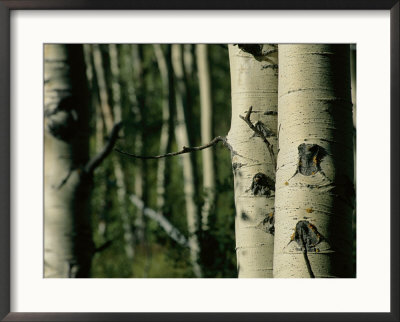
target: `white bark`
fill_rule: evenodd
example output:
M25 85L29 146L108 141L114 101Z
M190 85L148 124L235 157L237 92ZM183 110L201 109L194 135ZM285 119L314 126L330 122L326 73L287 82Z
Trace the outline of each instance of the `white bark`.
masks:
M203 44L198 44L196 47L198 73L201 111L201 144L208 144L213 139L212 132L212 125L213 121L212 114L211 85L210 70L209 70L207 45ZM215 173L213 149L206 149L202 151L203 173L204 204L202 210L201 222L203 232L209 228L208 220L210 213L214 207L215 197Z
M260 137L256 136L250 128L238 115L244 116L252 105L251 121L261 127L265 132L269 132L268 140L273 147L274 154L277 154L277 76L277 61L276 46L263 45L263 51L266 55L263 60L258 60L248 53L241 50L236 46L229 45L229 53L231 76L232 100L232 116L231 127L227 138L232 150L232 163L234 175L234 186L236 213L235 227L236 231L236 245L238 272L238 277L272 277L272 268L274 235L273 237L274 195L275 162L271 157L266 145ZM259 183L253 184L254 179L259 173L263 174ZM267 187L256 187L268 183Z
M167 233L169 237L176 241L180 245L185 247L189 247L188 241L186 237L174 226L168 220L168 219L163 216L162 213L156 211L150 208L145 207L143 201L135 195L131 195L130 200L134 205L143 211L144 215L157 222L163 230Z
M144 86L143 81L143 64L139 48L140 45L131 45L132 65L132 78L129 84L132 91L131 99L133 116L135 119L136 124L143 126L143 109L141 96L143 95ZM134 189L137 196L143 200L145 200L145 193L144 164L143 160L135 160L134 171ZM139 209L137 209L135 221L135 235L139 242L143 242L145 238L145 225L143 212ZM135 153L139 155L144 155L143 129L140 126L137 133L135 133Z
M96 110L95 125L96 129L95 133L96 137L96 151L100 151L104 145L104 122L102 117L101 108L99 103L99 99L94 91L95 91L95 87L93 85L95 81L95 75L93 57L92 45L86 44L83 46L85 58L86 68L86 74L88 81L90 87L89 88L92 97L91 101L94 106Z
M133 259L134 255L134 249L135 239L132 231L130 215L128 211L127 200L127 189L125 181L125 176L121 162L117 154L113 154L114 174L116 179L117 189L117 196L124 230L125 250L128 259ZM112 79L112 97L114 117L116 123L122 121L121 94L119 60L118 57L118 50L116 44L110 44L109 47L110 63Z
M276 179L275 219L274 277L352 277L352 245L351 222L354 198L353 169L352 115L350 89L349 45L288 45L279 45L279 148L278 163Z
M99 45L93 45L92 50L93 48L93 58L96 75L99 88L100 104L102 111L106 130L108 131L113 128L114 123L114 119L112 109L109 105L107 89L106 78L104 72L103 62L101 52Z
M45 131L44 135L45 147L44 164L45 168L44 227L44 277L88 277L94 246L91 234L90 222L89 199L90 186L88 181L83 178L81 171L88 159L88 108L86 98L86 87L85 72L82 47L75 45L70 46L62 45L45 45L44 50L44 93Z
M201 277L202 273L201 268L198 262L200 250L200 246L197 235L198 227L198 207L195 201L195 196L196 190L194 178L194 170L190 154L183 154L181 157L183 169L184 194L186 206L186 213L189 236L189 241L191 260L193 271L196 277ZM176 109L177 115L176 119L175 134L177 143L179 147L189 146L189 135L184 112L184 98L185 92L184 75L182 59L182 45L172 45L172 62L174 73L176 77Z
M113 110L109 104L109 100L107 87L103 64L100 49L98 45L93 46L94 63L99 89L100 103L101 109L105 123L106 132L110 134L113 126L113 119L117 122L121 121L120 88L117 80L119 76L118 63L115 50L117 48L110 48L110 60L113 77L113 93L112 97L114 108L114 114ZM124 231L125 251L128 258L132 259L134 255L134 240L132 232L130 216L127 211L126 198L126 189L122 167L117 155L113 154L112 157L114 168L114 174L117 186L117 196L121 211L121 217Z
M193 73L194 67L193 69L194 63L194 59L192 49L193 44L183 44L183 59L184 69L187 79L191 82L193 78Z
M174 95L170 91L171 84L170 83L171 72L170 62L167 62L162 48L160 44L154 44L153 46L157 61L161 77L162 89L162 118L163 122L161 130L159 155L162 155L168 152L171 145L171 133L172 127L170 123L171 115L171 104L170 95ZM162 158L158 160L157 177L157 209L162 212L165 206L166 192L167 158Z

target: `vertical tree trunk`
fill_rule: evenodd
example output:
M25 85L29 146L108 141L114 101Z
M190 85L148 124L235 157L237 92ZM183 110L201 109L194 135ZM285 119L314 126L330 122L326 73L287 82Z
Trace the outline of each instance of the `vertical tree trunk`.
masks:
M201 268L198 262L200 250L200 246L197 234L198 232L198 207L195 201L196 191L196 187L194 178L195 174L190 154L185 154L181 156L183 167L184 189L186 208L187 221L189 234L189 243L191 259L194 273L196 277L201 277L202 273ZM181 45L172 45L172 63L174 72L176 79L176 87L175 91L176 95L176 107L177 115L176 119L175 134L177 143L179 147L190 146L189 139L189 135L185 117L184 107L185 101L184 97L186 93L185 89L182 56L182 50Z
M235 46L229 45L229 53L231 76L232 100L232 116L231 127L227 137L232 153L232 164L234 176L234 186L236 213L235 227L236 231L236 245L238 272L238 277L272 277L274 234L275 159L277 152L277 61L276 46L268 45L262 46L263 57L256 58ZM253 111L251 118L252 123L267 136L268 141L272 146L274 154L273 157L262 138L255 135L246 122L238 116L244 116L252 105Z
M45 109L45 208L44 221L45 227L44 246L44 277L88 277L94 250L91 227L89 202L92 182L90 176L85 175L83 168L88 161L89 155L89 113L83 51L81 45L46 45L44 49Z
M105 124L106 132L110 133L113 127L114 122L121 122L120 88L118 82L119 73L118 71L118 67L116 48L110 48L110 63L112 70L112 95L112 99L114 110L109 104L109 99L108 90L102 57L99 45L93 45L93 52L94 64L99 88L100 104L101 110ZM124 230L125 252L128 259L133 259L134 253L134 240L129 213L127 213L126 196L126 188L121 164L117 155L113 154L114 175L116 180L117 190L117 196L121 211L122 225Z
M274 255L274 277L352 277L352 236L351 223L354 199L353 174L353 131L350 84L349 45L286 45L279 45L279 121L279 151L276 181L275 214L275 225L276 229Z
M132 108L133 116L138 127L138 131L135 135L135 153L139 155L145 155L145 138L144 133L145 122L144 118L145 114L144 97L143 63L142 57L141 57L139 45L131 45L132 63L132 80L131 85L134 90L134 95L131 96L132 100ZM145 206L147 203L147 199L145 191L146 186L145 173L146 164L141 160L135 160L134 173L134 183L135 195L145 202ZM145 236L145 221L143 211L140 209L136 209L135 234L139 242L144 242Z
M98 86L95 75L93 57L92 45L88 44L84 44L83 46L86 68L86 74L88 82L90 95L90 103L93 108L95 116L94 115L95 121L95 150L100 152L104 145L104 138L105 134L104 127L104 121L102 115L101 108L99 100L99 91ZM107 231L107 213L108 209L105 208L106 201L102 199L102 205L98 206L103 210L98 214L99 220L97 229L100 236L104 239L106 239Z
M196 47L198 73L200 94L201 114L201 144L208 144L213 138L212 127L213 123L212 110L211 87L211 81L208 60L208 54L207 45L203 44L198 44ZM209 216L214 206L215 198L215 173L213 149L206 149L202 151L203 169L204 204L202 210L201 223L203 232L209 228Z
M128 204L127 189L125 181L125 177L123 167L117 154L113 154L114 173L117 185L117 196L124 229L125 251L128 259L133 259L134 255L134 251L135 239L132 230L130 214L128 212ZM110 65L111 69L112 89L112 99L115 122L121 122L122 120L121 91L120 80L120 74L118 54L118 49L116 44L110 44L109 47Z
M172 121L173 88L172 79L173 73L170 59L171 53L171 46L167 44L167 55L164 54L161 45L155 43L153 46L157 61L157 62L161 77L162 89L162 121L163 119L160 141L160 150L159 154L162 155L170 151L171 147L173 126ZM162 158L158 160L157 177L157 207L159 211L164 212L165 204L167 179L169 171L167 164L168 160L167 158ZM165 58L166 55L168 59Z

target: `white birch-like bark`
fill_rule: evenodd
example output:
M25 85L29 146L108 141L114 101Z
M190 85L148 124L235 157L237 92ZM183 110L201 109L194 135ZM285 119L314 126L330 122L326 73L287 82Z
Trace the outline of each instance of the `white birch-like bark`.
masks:
M131 195L130 200L135 206L143 211L144 215L153 220L157 222L160 226L167 234L171 238L176 241L180 245L185 247L189 247L188 241L186 237L174 226L172 224L168 219L163 216L162 213L156 211L150 208L144 206L144 202L139 198L135 195Z
M193 69L194 63L194 59L192 49L193 44L183 44L183 58L184 70L186 74L186 76L191 82L193 78L193 73L194 67Z
M94 248L90 225L89 194L91 186L80 173L82 168L88 160L89 147L88 134L88 108L87 104L85 71L82 47L77 45L44 45L44 95L45 129L44 138L45 146L44 165L45 169L44 226L44 277L64 278L69 277L88 277Z
M238 274L239 278L248 277L272 277L274 234L274 194L275 162L272 158L267 146L261 138L255 135L246 122L238 116L245 116L251 105L253 109L251 116L252 123L265 133L269 142L273 147L275 158L277 153L277 61L276 46L270 45L263 45L264 57L256 59L250 54L243 51L236 46L229 45L229 53L231 76L232 104L232 115L231 126L227 139L231 147L234 178L234 188L236 212L235 228L236 232L236 245Z
M117 196L122 220L123 224L125 245L125 251L127 258L132 260L134 256L134 249L135 239L132 231L130 215L128 211L127 200L127 189L125 181L125 175L118 154L113 154L112 158L114 167L114 174L116 179L117 189ZM119 60L118 57L118 50L116 44L110 44L109 47L110 64L112 80L112 95L113 109L115 122L120 122L122 120L121 94Z
M349 45L279 45L279 112L278 116L279 138L279 151L276 177L275 220L274 277L294 278L321 277L352 277L352 239L351 222L354 198L353 175L353 129L350 84Z
M113 126L113 122L120 122L121 120L120 86L118 82L119 74L117 53L116 50L115 45L110 45L109 49L111 70L112 70L112 100L114 109L113 110L109 104L109 99L108 92L101 53L98 45L94 45L93 48L94 66L97 78L97 82L99 87L100 105L107 133L111 132ZM117 196L121 211L122 224L124 231L125 251L127 258L132 259L134 256L134 237L132 231L130 216L127 211L126 196L126 187L121 163L116 154L112 154L112 159L114 167L114 175L116 180L117 190Z
M170 80L172 70L170 61L167 60L160 44L154 44L153 47L157 61L158 67L160 72L162 87L162 119L163 121L161 130L159 155L165 154L170 151L172 130L171 121L171 109L172 109L170 96L174 94L170 90L171 87ZM166 195L167 158L162 158L158 160L157 177L157 209L163 213L166 201Z
M114 118L111 106L109 105L107 89L106 79L104 71L101 51L99 45L93 45L92 49L93 51L93 58L96 75L99 89L100 103L106 130L108 131L113 128L114 122Z
M200 244L197 236L198 226L198 207L195 201L195 196L196 190L194 176L194 170L190 154L184 154L180 156L182 161L185 202L186 206L186 213L189 236L189 241L191 261L194 273L196 277L202 277L202 272L199 263ZM182 53L182 46L175 43L172 47L172 63L174 72L176 79L176 87L175 91L176 103L176 118L175 135L178 146L190 146L188 129L186 123L184 108L185 101L184 97L185 93L184 75Z
M100 151L104 148L104 121L102 115L101 107L99 101L97 89L94 85L96 81L93 58L92 45L88 44L84 44L83 47L85 59L86 69L86 74L89 86L89 90L91 94L91 104L93 107L95 115L95 150ZM104 213L100 213L100 218L97 229L100 236L104 238L106 237L107 226L107 222L105 218Z
M196 45L197 64L199 83L201 114L201 144L207 144L213 139L212 128L213 121L212 112L211 85L211 81L208 60L208 46L203 44ZM214 206L215 198L215 171L213 149L206 149L202 151L203 180L204 198L204 203L201 216L202 230L204 231L209 229L209 216Z
M132 103L132 113L137 125L143 125L143 112L144 106L142 106L142 99L144 87L143 80L143 62L140 54L139 45L131 45L132 69L132 78L129 86L132 91L132 95L130 95ZM145 194L144 164L143 160L135 160L134 171L134 186L135 194L141 199L146 201ZM145 226L144 215L141 209L137 209L135 223L135 236L139 242L143 242L145 238ZM138 132L135 135L135 153L139 155L144 155L143 128L138 128Z

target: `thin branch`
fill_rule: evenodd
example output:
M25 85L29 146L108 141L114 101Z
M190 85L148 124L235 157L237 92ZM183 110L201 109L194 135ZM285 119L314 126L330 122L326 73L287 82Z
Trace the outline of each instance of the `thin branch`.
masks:
M150 208L145 207L143 201L135 195L131 195L130 200L136 207L143 211L144 215L157 222L164 230L167 234L179 244L185 247L190 247L187 238L169 221L160 213Z
M250 128L250 129L254 131L256 135L263 139L263 140L266 145L270 155L275 171L277 166L275 157L273 149L273 147L270 143L267 138L262 131L252 124L251 119L250 119L253 107L251 105L249 109L247 112L245 117L244 117L240 115L238 116L247 123Z
M125 152L117 148L114 150L124 155L126 155L130 157L142 159L158 159L167 157L176 156L182 154L199 151L213 146L217 144L217 143L221 141L225 145L227 145L227 141L226 137L218 136L217 136L209 143L201 146L195 147L186 147L184 146L181 151L168 153L162 155L154 156L141 156Z
M119 122L114 125L112 130L108 141L101 152L90 160L85 167L85 172L88 173L92 173L104 160L111 152L115 144L118 137L119 132L122 127L122 122Z
M97 253L101 252L108 248L109 247L110 247L113 242L112 240L109 240L107 241L97 248L96 248L94 252Z

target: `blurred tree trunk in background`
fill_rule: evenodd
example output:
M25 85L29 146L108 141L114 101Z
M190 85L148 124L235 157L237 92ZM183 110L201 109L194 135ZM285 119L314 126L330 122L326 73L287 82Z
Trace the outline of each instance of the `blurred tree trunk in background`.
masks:
M162 91L162 126L161 130L159 154L161 155L165 154L171 150L173 130L173 106L174 100L173 73L171 61L171 45L166 45L166 53L165 55L161 44L154 44L153 47L157 61L158 67L160 72ZM166 200L166 187L169 181L169 176L170 168L168 165L170 161L166 158L162 158L158 160L157 177L157 209L164 215Z
M123 222L124 232L124 237L126 244L125 249L128 260L132 260L134 256L135 237L132 230L132 221L129 212L127 190L124 170L119 155L114 153L113 158L114 172L117 185L117 198L118 196L120 214ZM117 45L113 44L109 44L109 52L111 73L113 110L116 123L122 121L122 110L121 93L120 78L119 55Z
M132 114L135 120L135 124L137 124L135 136L135 153L139 155L146 155L146 139L145 135L146 118L146 107L144 103L145 97L144 73L143 60L140 45L131 45L132 77L132 82L129 84L133 87L134 95L131 96L132 100ZM137 159L134 165L134 183L135 195L147 204L147 195L146 190L147 186L146 177L146 170L147 164L143 160ZM143 243L145 240L145 221L142 209L136 208L135 233L138 242Z
M92 49L93 45L84 44L83 46L86 68L86 74L88 82L88 86L90 94L90 104L92 107L92 112L94 113L95 141L95 151L101 151L104 145L105 141L104 139L105 135L105 123L103 119L100 101L98 84L95 70L94 66L94 62L93 51ZM98 215L99 216L99 220L97 224L97 230L102 239L106 240L107 236L107 232L108 216L109 209L107 209L108 199L109 195L104 194L107 196L101 200L102 205L98 205L101 210ZM107 180L105 191L109 190L108 188L110 180Z
M236 218L235 222L238 277L272 277L274 237L274 207L275 185L275 169L277 150L277 89L278 85L277 66L277 53L276 46L270 45L262 46L263 57L255 57L237 46L229 45L229 53L231 80L232 104L232 114L231 127L227 138L232 150L232 164L234 176L234 188L236 212ZM273 150L273 156L263 139L257 135L240 116L245 116L252 106L251 121L255 127L265 135Z
M293 278L314 277L352 277L352 216L355 196L353 182L354 169L353 156L353 127L350 82L350 51L348 45L292 45L284 44L279 46L279 149L275 203L276 229L274 255L274 277Z
M101 118L104 120L104 124L106 129L106 133L110 133L114 123L115 122L121 122L121 114L120 91L118 80L118 61L115 62L117 53L110 48L110 64L114 70L112 74L112 96L113 108L109 105L109 101L108 89L101 50L99 45L93 45L93 60L99 88L100 105L102 114ZM132 260L134 255L134 237L132 232L132 228L130 216L127 210L126 189L122 167L117 154L113 154L112 157L114 173L117 189L117 195L120 215L123 223L125 245L124 246L125 252L128 259Z
M199 83L200 102L201 120L201 144L208 144L213 138L213 116L211 90L211 82L208 58L208 46L203 44L198 44L196 47L197 63ZM215 199L215 182L214 149L206 149L202 151L203 173L203 181L204 203L202 210L201 222L203 232L209 229L209 216L214 207Z
M356 136L356 48L345 45L300 45L242 44L234 45L172 44L90 44L84 45L44 45L44 157L45 161L44 248L44 277L212 277L268 278L275 277L352 277L355 269L355 208L354 165ZM213 146L222 141L226 148ZM113 157L101 163L111 152Z
M85 166L89 159L89 115L88 96L83 51L81 45L44 45L44 71L45 149L45 204L44 221L45 225L44 234L44 277L89 277L91 262L95 249L92 236L90 205L90 194L92 186L92 180L91 173L85 173Z
M182 161L183 173L184 191L186 207L186 214L189 236L189 242L191 261L195 277L202 277L202 271L199 262L200 245L198 237L199 221L199 210L195 200L197 193L197 189L195 181L195 176L194 167L192 162L192 158L190 154L185 154L180 157ZM184 77L182 50L182 45L173 44L172 47L172 63L175 79L176 114L175 137L179 147L190 146L189 131L187 126L187 122L185 114L186 95L187 91L185 84Z

